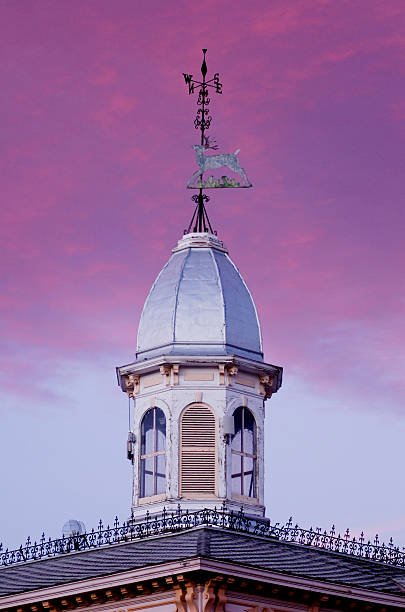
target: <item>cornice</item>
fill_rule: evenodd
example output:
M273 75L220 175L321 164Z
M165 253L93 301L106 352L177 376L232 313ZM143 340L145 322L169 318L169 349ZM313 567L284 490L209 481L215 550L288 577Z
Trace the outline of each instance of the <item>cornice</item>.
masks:
M265 583L312 593L321 593L326 596L336 596L374 604L399 608L404 608L405 597L371 590L346 586L313 579L278 573L273 571L255 568L235 563L219 561L200 557L196 557L178 561L165 563L80 581L68 583L18 594L0 597L0 609L21 607L40 602L81 595L104 589L112 589L125 586L134 583L140 583L170 576L174 576L183 581L185 576L193 572L200 571L215 575L219 574L253 582Z
M158 369L161 365L168 364L176 364L184 366L197 366L204 367L216 364L233 364L248 372L252 372L260 374L276 374L281 375L283 368L275 365L238 356L232 355L205 355L201 356L177 355L164 355L157 357L133 362L116 368L118 381L120 381L120 376L132 373L141 374L147 373Z

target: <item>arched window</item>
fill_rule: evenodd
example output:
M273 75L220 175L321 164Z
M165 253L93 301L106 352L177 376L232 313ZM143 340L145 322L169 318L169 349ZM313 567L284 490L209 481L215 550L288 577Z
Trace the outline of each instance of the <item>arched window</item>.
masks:
M146 412L142 420L141 427L140 481L140 497L148 497L165 493L166 465L165 449L166 433L166 421L164 413L161 409L154 407Z
M238 407L234 413L234 421L235 433L232 438L231 455L232 453L232 494L238 496L250 497L254 498L257 496L256 491L256 467L257 461L256 438L256 424L252 413L246 407Z
M181 496L190 498L209 497L216 495L216 422L212 410L203 404L195 403L187 407L182 414L181 427Z

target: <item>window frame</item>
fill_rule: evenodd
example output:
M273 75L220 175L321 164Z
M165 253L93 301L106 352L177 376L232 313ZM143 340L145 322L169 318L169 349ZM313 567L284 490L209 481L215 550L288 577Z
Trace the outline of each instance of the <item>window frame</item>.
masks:
M167 473L167 460L166 450L167 428L167 420L164 412L159 406L153 406L146 411L143 416L140 425L140 438L141 442L139 448L139 504L165 499L166 495ZM142 453L142 441L144 422L147 416L151 412L153 412L153 425L152 430L153 434L153 451L149 453ZM143 495L144 480L146 464L146 459L153 458L152 482L153 484L153 493L150 495ZM165 491L162 493L157 493L157 474L159 473L157 470L157 458L162 455L165 456L165 466L164 481ZM157 450L157 437L158 433L157 422L157 410L164 416L164 450Z
M238 410L241 410L242 417L241 420L241 451L234 449L234 443L235 433L232 437L231 442L231 498L242 501L248 501L258 503L258 466L257 443L257 428L255 416L251 410L245 406L238 406L233 413L234 420ZM245 452L244 449L245 413L247 410L250 414L253 421L253 453ZM253 495L247 495L244 491L244 481L245 475L249 475L252 471ZM240 472L233 472L233 456L240 457ZM253 461L253 467L251 471L245 471L244 466L245 457ZM240 480L240 493L234 492L234 478Z

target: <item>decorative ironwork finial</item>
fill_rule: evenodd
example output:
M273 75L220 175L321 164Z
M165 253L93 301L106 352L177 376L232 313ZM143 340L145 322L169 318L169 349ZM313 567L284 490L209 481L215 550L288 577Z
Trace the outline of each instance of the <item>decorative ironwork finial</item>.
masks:
M207 68L205 56L207 51L207 49L202 49L204 55L202 67L201 68L201 72L203 76L204 79L207 73Z
M192 196L192 200L196 203L196 207L193 216L187 229L184 233L197 232L199 233L208 231L212 234L217 233L213 231L213 230L206 211L205 207L204 202L208 202L210 198L205 194L202 193L202 189L200 189L200 193Z
M209 88L215 89L216 93L222 94L222 84L219 80L219 73L215 73L213 78L207 81L206 79L207 71L206 57L207 49L202 49L203 53L203 61L201 67L202 81L194 79L192 74L183 73L186 85L188 86L188 92L190 96L193 92L198 91L198 97L197 102L198 108L195 120L194 121L195 128L201 130L201 145L205 145L205 130L208 130L211 124L212 118L209 114L209 110L208 107L210 103L209 92Z
M205 207L204 203L209 201L209 197L203 194L203 189L252 187L244 170L239 163L238 156L239 148L232 154L226 154L204 155L208 149L217 150L218 146L215 141L204 133L211 127L212 118L209 112L209 88L214 89L215 93L222 94L223 85L220 81L219 73L215 73L212 79L206 80L208 70L206 60L207 49L202 49L203 55L203 61L201 67L202 81L194 79L192 74L183 73L189 96L198 90L197 111L194 123L195 128L201 131L200 145L193 145L199 169L192 174L187 184L187 189L199 189L199 195L191 197L196 203L196 208L189 226L185 232L213 232ZM204 181L203 175L208 170L226 167L239 175L239 181L224 175L219 179L211 175Z

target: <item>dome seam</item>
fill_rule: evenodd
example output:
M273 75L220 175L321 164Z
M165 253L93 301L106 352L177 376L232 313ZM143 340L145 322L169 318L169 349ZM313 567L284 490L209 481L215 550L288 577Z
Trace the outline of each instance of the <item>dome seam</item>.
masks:
M223 338L224 346L225 347L227 341L226 326L226 311L225 298L223 288L220 271L218 264L215 257L214 251L210 248L210 252L217 274L218 282L220 289L221 301L223 308L223 330L222 334Z
M260 350L263 355L263 349L262 336L261 327L256 306L255 302L251 293L242 275L237 267L227 253L223 254L233 267L237 273L243 284L250 298L254 309L256 321L258 327L259 335L259 340Z
M175 296L175 300L173 313L172 324L172 342L175 343L176 341L176 323L177 315L178 299L180 287L181 282L183 278L183 274L186 263L190 256L191 252L191 248L189 248L186 256L184 257L179 276L179 279L176 287Z
M142 327L142 321L149 302L152 294L160 278L164 271L170 263L170 258L160 271L157 276L152 286L147 295L141 314L138 327L137 340L136 353L138 352L140 347L139 344L139 337L140 331Z

